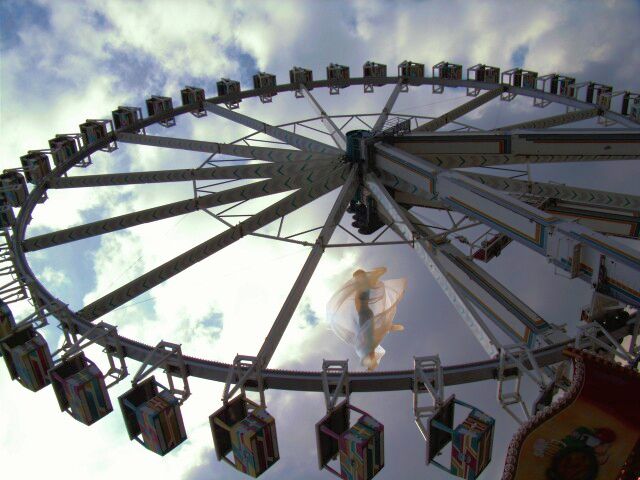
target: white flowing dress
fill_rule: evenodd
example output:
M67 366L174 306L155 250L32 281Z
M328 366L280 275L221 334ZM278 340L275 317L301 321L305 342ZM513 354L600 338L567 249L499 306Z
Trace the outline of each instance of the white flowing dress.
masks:
M386 269L381 268L365 273L373 285L365 294L359 285L363 284L355 278L351 279L334 294L327 305L327 318L332 329L341 340L355 347L356 352L361 361L371 353L375 353L376 362L380 361L385 351L380 345L381 341L392 328L398 302L402 299L407 283L406 279L376 280ZM360 295L361 308L360 314L356 308L356 295ZM369 309L365 314L368 318L361 326L360 321L364 310Z

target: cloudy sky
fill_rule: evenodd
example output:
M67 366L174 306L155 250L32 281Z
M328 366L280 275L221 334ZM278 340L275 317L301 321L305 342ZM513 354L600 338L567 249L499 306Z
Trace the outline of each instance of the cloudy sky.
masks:
M89 1L85 2L0 0L0 167L14 168L27 150L43 148L54 134L74 132L86 118L107 118L118 105L142 106L151 93L171 96L177 106L183 85L203 86L211 96L220 77L239 79L246 90L258 69L274 73L283 84L292 65L312 68L317 79L325 79L325 68L331 61L351 66L352 76L361 76L361 66L367 59L387 64L390 74L404 58L430 65L445 59L468 66L480 62L505 68L523 66L543 74L554 71L639 92L640 1L511 2L310 1ZM250 237L230 247L107 315L105 321L118 325L120 333L153 345L162 339L178 343L191 355L230 362L236 354L256 354L310 249L306 247ZM221 385L191 379L192 396L182 408L189 440L162 459L127 439L119 409L89 428L60 413L50 387L35 394L10 381L4 367L0 375L0 464L6 477L79 478L147 477L192 480L244 478L228 466L215 461L207 416L220 406ZM411 250L400 246L329 250L323 258L270 365L294 369L319 369L323 358L349 359L353 370L359 369L356 355L326 328L324 310L331 293L358 267L388 266L388 278L408 278L408 290L396 317L407 329L386 339L382 369L412 369L414 355L440 354L445 365L486 358L485 354ZM76 310L224 229L207 214L199 212L30 254L31 267L54 294ZM28 236L192 197L190 183L50 192L48 201L35 209ZM590 300L588 285L559 276L541 257L514 244L486 268L550 322L575 326L581 306ZM324 415L322 394L267 392L268 407L278 423L281 458L262 478L328 478L316 468L314 423ZM377 478L448 478L440 470L424 467L424 444L412 420L410 392L353 395L352 401L385 423L386 466ZM122 144L116 152L95 154L92 168L72 170L71 175L197 167L206 155ZM552 180L587 187L637 194L638 162L613 162L584 165L537 166L532 171L535 180ZM497 417L494 459L483 478L497 478L503 466L505 448L517 425L495 405L495 383L448 389ZM510 103L494 101L460 120L486 130L516 121L564 112L564 107L532 108L530 99L519 98ZM211 115L201 119L181 116L175 128L150 127L147 133L228 142L249 133L248 129ZM392 88L382 87L367 96L357 86L335 95L313 91L329 114L379 113ZM254 99L244 101L239 111L274 125L316 116L309 103L281 93L267 106ZM450 89L442 96L415 88L398 98L396 113L435 116L466 101L464 91ZM285 232L292 233L323 224L335 191L285 221ZM239 213L254 213L282 196L247 203ZM53 348L61 341L56 327L44 331ZM111 390L112 401L129 387L129 378ZM27 305L13 305L18 319L28 313ZM326 142L329 138L308 129L304 134ZM99 350L90 350L91 357L104 366ZM344 231L333 239L347 241Z

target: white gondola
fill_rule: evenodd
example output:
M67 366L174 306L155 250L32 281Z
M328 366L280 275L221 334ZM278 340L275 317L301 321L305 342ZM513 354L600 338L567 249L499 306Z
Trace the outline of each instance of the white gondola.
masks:
M377 81L377 79L382 79L386 78L387 74L387 66L383 64L376 63L371 61L367 61L363 66L363 76L365 80L364 87L364 93L370 93L374 91L374 86L382 86L385 84L381 81Z
M149 116L154 116L162 114L173 110L172 98L157 95L153 95L148 99L146 101L147 110ZM167 128L171 127L176 125L175 117L169 117L157 123Z
M132 388L119 397L119 404L130 440L134 440L156 454L163 456L175 448L187 439L178 398L166 387L157 382L154 375L142 381L134 383Z
M605 110L609 110L611 106L611 94L613 90L612 86L607 85L594 82L588 82L587 86L586 97L586 102L591 103L595 103L601 108Z
M537 89L537 82L538 74L537 72L525 70L521 68L513 68L502 73L501 83L517 87L533 89ZM501 96L501 100L510 101L517 95L512 92L504 92Z
M344 88L348 86L348 81L350 77L349 67L347 66L332 63L326 67L327 79L329 86L329 91L330 95L334 95L339 94L340 88Z
M0 175L0 205L8 205L12 207L21 207L25 202L28 195L28 191L25 179L23 175L16 171L6 171Z
M205 98L206 98L204 89L199 87L189 86L185 86L185 88L181 90L181 98L183 106L190 105L198 105L197 109L191 111L191 114L198 118L203 117L207 115L207 111L204 107Z
M261 372L257 369L257 357L237 355L229 371L223 392L223 405L209 417L210 425L217 459L254 478L259 476L280 459L275 419L267 411ZM258 392L260 399L259 403L249 400L246 389L250 387ZM233 460L227 456L232 453Z
M4 338L12 333L15 327L15 320L12 312L10 308L4 301L0 299L0 339Z
M14 212L10 206L0 206L0 229L12 228L15 224L16 218Z
M402 79L403 85L401 91L407 93L409 84L415 85L419 85L425 74L425 65L411 61L405 60L398 65L398 76Z
M50 139L48 143L51 151L51 155L55 166L57 167L64 163L69 158L78 152L80 144L79 135L77 134L63 135L58 134L55 138ZM91 163L88 158L83 161L78 163L77 166L85 167Z
M96 143L105 139L111 131L113 133L113 123L111 120L91 119L87 119L85 123L81 124L79 127L82 137L83 147L89 147ZM111 152L118 148L115 138L99 151ZM110 128L106 129L108 125Z
M573 89L573 84L574 86L577 80L573 77L566 76L562 75L559 75L558 81L557 94L564 96L570 96Z
M640 96L636 96L630 111L630 117L639 122L640 122Z
M305 86L307 90L312 90L313 74L312 70L300 67L294 66L289 72L290 78L290 82L295 88L294 94L296 98L303 98L304 96L301 90L300 86L303 85Z
M51 172L51 168L48 156L42 152L37 152L29 152L25 155L20 157L21 164L24 171L25 178L29 183L36 184L38 183Z
M227 78L223 78L217 82L217 88L218 96L227 97L225 100L225 104L230 110L239 108L239 104L242 100L237 96L241 91L240 81L232 80Z
M142 112L141 108L137 107L125 106L118 106L117 109L112 111L113 123L116 130L129 127L143 119ZM138 129L135 133L141 132ZM144 128L142 128L143 134L144 132Z
M105 382L105 377L97 366L81 352L64 359L49 371L48 375L61 411L69 413L73 418L86 425L91 425L113 411L112 405Z
M7 336L1 339L0 346L9 373L12 380L17 380L26 388L35 392L40 390L50 384L48 372L53 366L53 360L47 343L41 334L37 332L33 325L26 325L15 329Z
M259 97L262 103L268 103L272 102L272 97L278 94L276 88L277 84L275 75L264 72L259 72L253 76L253 81L254 89L261 90Z
M467 69L467 80L480 82L497 84L500 80L500 68L498 67L490 66L482 64L477 64ZM467 87L467 96L476 96L481 92L481 88L471 87Z
M623 115L633 116L632 115L634 105L640 103L640 94L629 92L631 91L623 91L623 97L620 112Z
M462 65L450 63L443 60L432 67L432 77L437 78L451 80L462 80ZM444 92L444 85L432 84L432 91L434 93L439 94Z

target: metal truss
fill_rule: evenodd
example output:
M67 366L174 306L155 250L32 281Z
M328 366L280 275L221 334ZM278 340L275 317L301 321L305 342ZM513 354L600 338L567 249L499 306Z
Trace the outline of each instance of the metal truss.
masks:
M349 174L341 190L311 251L284 304L258 353L258 357L266 368L270 361L283 335L308 283L324 252L324 245L329 242L332 235L340 221L357 187L356 180L356 168L351 166Z
M444 379L443 368L439 356L430 356L414 357L414 369L412 389L413 393L413 410L415 423L426 441L428 440L428 434L429 430L426 424L442 406L444 402L444 388L445 384ZM421 402L427 400L426 404Z
M134 132L196 110L199 105L187 105L140 120L82 148L58 166L32 190L19 213L14 230L16 271L32 291L40 309L40 321L51 313L41 305L53 305L56 317L66 317L73 338L114 348L117 342L126 356L144 362L133 381L137 381L164 364L168 374L226 381L231 367L250 373L243 383L248 387L331 392L321 372L290 372L266 368L325 248L352 245L328 243L338 225L351 191L355 169L342 165L345 155L342 139L346 128L358 122L375 132L384 131L391 117L415 124L413 133L383 137L386 144L371 145L367 164L358 167L358 180L373 192L387 225L373 242L359 240L354 245L404 243L416 249L490 356L504 351L491 329L494 325L506 332L519 328L512 338L521 349L484 361L449 367L416 363L413 371L350 373L346 384L349 392L408 390L430 393L434 400L444 385L513 378L514 368L535 379L542 371L547 386L563 359L562 350L574 342L558 328L546 322L453 245L450 239L464 229L479 226L478 222L543 254L561 269L573 272L587 282L597 277L620 300L636 305L638 261L632 252L584 226L570 220L600 213L612 225L637 207L633 196L534 182L452 170L473 167L508 168L515 164L604 160L639 159L638 122L628 114L612 112L610 95L605 106L578 99L578 85L565 96L515 85L440 78L412 78L411 84L486 92L437 118L392 113L393 105L405 85L399 77L379 77L375 84L395 86L381 114L329 115L308 91L329 85L326 81L309 82L299 94L307 96L320 116L275 127L222 106L230 99L218 97L205 100L205 110L256 131L230 144L151 136ZM234 366L183 356L177 345L161 342L155 349L117 335L106 335L91 322L248 234L273 238L257 231L273 221L282 221L286 215L342 185L342 190L307 260L257 357L242 357ZM235 225L227 223L227 230L75 312L58 302L34 277L24 253L145 223L223 205L226 211L214 215L223 220L229 211L252 197L298 189L292 194ZM25 239L25 234L33 210L50 189L183 181L237 180L249 178L264 179L254 184L207 193L220 185L202 187L192 199ZM72 167L86 163L92 154L118 142L262 160L268 164L221 167L210 157L200 169L63 178ZM518 95L533 97L537 103L556 102L576 111L484 132L457 119L499 96L514 97ZM442 230L420 223L400 198L461 216ZM636 326L628 325L611 332L596 329L582 335L580 342L597 340L596 349L638 331ZM554 131L545 129L597 116L618 129ZM331 137L336 147L301 134L302 130ZM388 229L402 236L399 242L376 242ZM350 77L342 86L366 84L367 79ZM236 94L236 102L261 93L251 90ZM298 85L278 85L273 92L296 91ZM637 350L623 358L638 363ZM435 132L452 122L456 130ZM281 240L296 242L297 234ZM182 391L183 399L189 394L188 384ZM374 126L366 121L376 115ZM324 124L324 131L312 122Z
M312 94L307 89L303 83L301 89L305 97L307 97L315 111L321 117L321 121L329 133L333 141L339 149L346 151L346 137L333 121L326 113Z
M142 363L132 380L132 385L136 385L153 372L159 368L163 369L167 376L170 392L179 399L181 405L190 395L190 389L188 381L189 372L183 356L180 345L164 341L160 341L155 347L149 350ZM182 380L182 388L176 388L172 377L177 376ZM94 341L99 341L100 337L94 337Z
M109 369L103 376L114 379L106 385L108 388L116 384L128 375L128 370L126 364L126 358L120 338L117 332L117 327L107 324L103 322L99 322L82 335L80 336L73 334L73 326L65 325L61 323L65 332L65 341L61 347L51 355L54 357L61 353L60 360L64 360L83 350L89 346L97 343L104 338L108 338L109 342L104 347L102 352L106 354L109 365Z
M326 115L338 125L338 121L343 123L338 127L341 132L344 132L348 126L352 128L357 127L364 128L376 132L382 132L385 126L390 122L395 122L408 121L417 128L422 122L426 121L434 120L434 117L422 115L408 114L391 111L395 102L397 94L394 99L393 91L386 106L380 114L376 113L366 113L339 115ZM316 128L310 125L322 120L322 116L318 116L292 122L277 125L278 128L290 130L294 133L306 129L327 137L331 136L329 132ZM254 146L253 142L264 143L274 143L280 145L288 145L284 142L276 142L255 138L264 132L256 131L234 141L231 145L235 145L241 142L245 144L238 146L256 148L265 148ZM458 121L452 121L451 123L457 126L460 131L473 131L482 132L483 130L465 123ZM335 156L328 156L334 159ZM376 120L374 125L372 120Z
M239 391L243 397L246 397L246 389L259 392L259 400L262 407L266 406L264 390L264 383L262 375L263 365L259 357L240 355L236 355L232 365L230 366L225 383L222 400L225 406Z
M256 183L205 195L197 198L179 201L168 204L93 222L87 224L33 237L23 242L22 248L26 251L34 251L115 231L196 211L230 203L287 191L297 188L320 179L332 172L343 168L338 164L331 164L317 167L293 176L282 176Z
M498 97L504 92L504 87L500 86L481 95L458 107L427 123L420 126L413 130L415 132L430 132L435 131L442 127L485 104Z
M406 241L411 241L414 248L446 295L489 356L497 355L499 343L494 334L489 330L484 321L461 292L459 287L444 273L444 269L427 240L422 238L415 227L381 184L375 175L369 174L366 179L366 185L378 202L383 214L392 219L392 224Z
M13 250L11 234L7 229L2 228L0 231L0 298L5 304L9 304L15 302L27 299L28 297L26 284L15 267L14 255Z
M640 259L632 249L583 226L549 214L515 198L473 180L463 174L436 166L415 155L383 143L377 143L375 147L374 160L377 167L397 176L445 204L450 208L482 222L510 238L543 255L556 266L570 272L573 264L581 279L591 282L604 260L610 274L608 285L616 285L611 294L619 300L640 307L640 299L635 292L640 291ZM621 134L622 145L628 141L628 147L618 146L624 151L625 147L630 154L638 149L634 134ZM550 134L556 141L566 139L565 134ZM580 244L578 257L573 248ZM569 143L573 142L573 135L569 134Z
M333 411L340 399L343 398L348 402L350 393L349 388L349 383L348 360L323 360L322 367L322 386L327 412Z
M531 411L528 407L520 392L522 378L524 374L537 385L540 392L544 391L554 382L554 378L550 379L540 367L530 349L521 343L502 346L499 357L497 398L500 405L512 418L521 424L531 417ZM512 407L518 405L524 417L517 414Z
M580 326L574 344L575 348L588 350L594 353L603 355L611 359L616 359L630 366L637 365L637 356L640 352L637 344L638 332L640 324L640 319L635 318L629 322L634 326L629 349L625 350L620 341L613 336L604 326L597 322L593 322Z

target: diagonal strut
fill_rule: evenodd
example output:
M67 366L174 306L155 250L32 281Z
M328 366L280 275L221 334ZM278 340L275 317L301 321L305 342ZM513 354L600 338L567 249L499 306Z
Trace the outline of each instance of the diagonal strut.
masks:
M343 186L311 251L280 311L257 356L261 363L261 368L266 368L272 357L307 286L323 254L325 245L329 242L334 231L343 216L349 202L352 198L357 185L356 178L356 169L352 168L348 178Z
M348 172L347 167L343 167L319 180L306 183L303 188L268 207L250 218L189 250L86 306L76 313L86 320L92 321L106 314L190 267L245 236L267 225L273 221L298 209L343 184L346 179Z
M205 102L205 108L210 112L235 122L271 136L299 149L305 151L334 155L343 155L342 151L334 147L286 130L276 127L270 125L234 111L230 110L209 102Z

